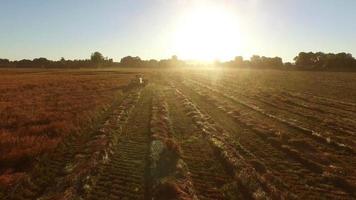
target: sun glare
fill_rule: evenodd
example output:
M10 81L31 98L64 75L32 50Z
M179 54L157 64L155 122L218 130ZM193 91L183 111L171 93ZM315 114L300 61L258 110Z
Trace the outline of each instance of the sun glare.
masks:
M184 13L179 22L175 34L175 48L176 54L184 59L191 59L204 61L223 60L230 59L237 55L241 55L241 35L240 35L238 19L237 15L227 8L214 6L202 6L192 9L191 9Z

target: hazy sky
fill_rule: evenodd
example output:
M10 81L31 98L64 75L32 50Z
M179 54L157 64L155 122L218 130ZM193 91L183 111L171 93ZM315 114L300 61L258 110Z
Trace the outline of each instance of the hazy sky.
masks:
M356 0L218 0L214 1L194 0L58 0L0 0L0 58L17 59L43 57L56 60L64 57L69 59L80 58L88 58L91 52L98 51L117 61L122 57L128 55L139 56L144 59L154 58L159 59L169 57L174 54L184 59L193 59L200 54L194 51L204 51L209 45L199 48L193 45L196 38L185 39L190 32L194 33L200 30L196 23L210 24L211 18L204 16L200 18L194 15L207 7L212 8L219 7L216 16L225 15L218 21L210 25L224 24L219 32L209 25L204 27L203 31L213 33L199 40L199 46L212 43L216 45L221 37L221 44L226 45L226 50L221 46L214 48L220 52L228 52L220 54L216 52L216 58L227 59L235 55L243 55L246 59L253 54L272 56L280 56L286 61L290 60L300 51L348 52L356 56ZM229 44L223 33L232 31L237 38ZM204 36L201 31L196 37ZM212 49L209 55L215 53ZM231 18L226 20L226 15Z

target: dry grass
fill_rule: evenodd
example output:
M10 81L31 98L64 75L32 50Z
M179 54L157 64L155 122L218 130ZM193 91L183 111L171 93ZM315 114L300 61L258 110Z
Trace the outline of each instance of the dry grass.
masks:
M80 71L56 71L52 72L32 71L2 71L0 77L0 161L1 165L0 170L0 185L6 185L10 184L30 169L35 157L52 150L61 142L64 137L70 134L77 133L89 124L85 124L96 115L97 111L111 104L118 91L119 87L128 83L135 74L123 74L110 72Z

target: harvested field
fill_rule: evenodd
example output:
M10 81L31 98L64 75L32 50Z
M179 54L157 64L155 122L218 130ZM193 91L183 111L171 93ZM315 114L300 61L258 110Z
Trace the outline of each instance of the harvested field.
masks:
M1 84L1 138L0 149L10 153L2 154L3 176L22 174L1 190L0 197L9 199L197 199L356 199L356 74L330 73L294 72L271 70L180 70L176 69L159 71L154 69L146 69L141 71L149 81L148 85L128 88L129 83L140 70L126 70L69 72L21 71L7 71L2 75ZM19 163L26 162L20 159L6 160L5 156L12 157L11 151L27 150L26 145L35 148L31 154L24 152L18 154L27 157L31 167L21 168Z
M107 109L115 99L121 95L119 88L126 85L134 75L102 72L58 71L51 72L36 70L38 71L2 71L0 81L0 148L1 152L0 159L0 184L5 185L12 184L14 180L26 175L24 172L31 169L34 158L46 152L52 151L67 136L73 134L77 134L89 127L88 124L92 124L96 119L101 111Z

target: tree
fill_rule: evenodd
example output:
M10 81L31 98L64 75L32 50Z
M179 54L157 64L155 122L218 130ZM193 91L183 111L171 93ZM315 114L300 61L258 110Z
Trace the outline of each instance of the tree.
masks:
M51 61L45 58L41 57L42 58L37 58L33 59L32 64L33 65L36 67L48 67L50 65Z
M4 67L9 66L10 62L8 59L0 59L0 67Z
M253 67L259 68L263 66L261 64L262 58L258 55L253 55L250 59L250 66Z
M127 56L125 57L120 60L120 64L123 66L128 67L138 67L142 66L143 61L142 61L140 57L136 56L137 57Z
M11 62L7 59L0 59L0 64L9 64Z
M269 58L269 63L268 61L269 66L267 67L275 68L279 68L283 66L283 62L282 58L278 57L273 57L275 58Z
M262 56L262 57L258 55L253 55L250 60L250 63L251 67L260 68L280 68L284 65L283 64L282 58L278 57L268 57Z
M239 67L243 66L244 62L243 57L241 56L237 56L235 57L233 62L235 63L233 64Z
M147 63L148 66L151 67L157 67L158 65L158 61L154 59L150 59Z
M178 57L175 55L174 54L171 58L172 61L178 61Z
M335 71L345 70L349 71L350 70L354 70L355 66L355 60L352 56L351 54L346 53L342 52L337 54L331 53L326 54L322 52L317 52L315 53L311 52L307 53L303 52L300 52L298 56L294 59L297 66L301 68L311 69L316 70L330 70Z
M297 66L310 67L314 67L315 63L315 56L313 52L307 52L309 53L304 52L300 52L294 59L295 63Z
M95 64L97 66L98 66L104 62L105 60L103 55L99 52L95 52L91 54L91 59L90 57L91 62Z

